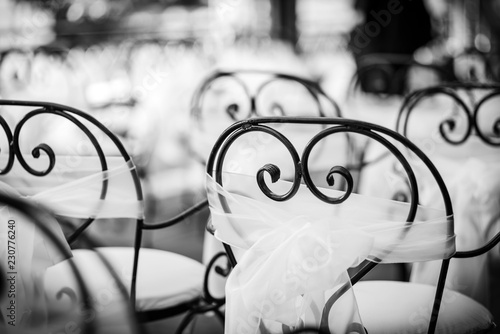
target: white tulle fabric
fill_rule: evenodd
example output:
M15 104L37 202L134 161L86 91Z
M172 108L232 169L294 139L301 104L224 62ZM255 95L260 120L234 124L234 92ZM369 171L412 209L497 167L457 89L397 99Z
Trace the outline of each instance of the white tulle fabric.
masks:
M463 251L480 248L500 230L500 164L499 155L477 158L470 158L462 161L441 159L437 161L438 168L444 174L454 207L457 250ZM496 280L490 268L496 267L500 261L498 248L483 255L466 259L452 259L447 276L447 288L460 292L488 307L495 305L492 309L498 309L498 298L493 296L493 286L490 282ZM428 284L435 281L439 273L439 263L430 262L416 264L412 270L411 281ZM434 189L430 187L423 194L423 199L428 203L435 202L437 195Z
M226 286L226 333L284 333L288 330L307 326L320 327L323 309L328 299L342 287L350 287L346 270L366 259L379 262L409 262L441 259L453 255L455 248L452 217L446 217L443 211L420 207L416 221L409 228L405 227L408 204L365 197L353 194L342 205L329 205L315 198L305 186L301 185L295 197L286 202L275 202L266 197L259 189L254 176L224 173L224 189L208 175L206 185L215 237L237 249L238 264L229 276ZM348 289L327 313L329 330L333 333L357 332L364 333L352 289ZM292 187L290 182L279 181L269 186L280 195ZM341 196L341 192L323 189L324 193L334 197Z
M35 177L27 172L16 162L10 172L0 178L0 190L7 195L25 197L44 206L57 215L78 218L143 218L143 203L137 199L133 181L130 173L135 168L132 162L126 162L120 157L107 158L109 171L99 171L100 165L97 157L68 157L58 157L63 163L48 175L43 177ZM40 328L47 326L46 311L43 294L43 274L47 268L71 256L70 248L57 221L51 216L45 219L51 232L65 245L65 250L62 254L41 232L33 222L29 222L25 216L4 206L0 210L0 244L5 245L0 251L0 263L3 269L8 268L8 250L9 230L7 222L11 219L16 222L15 238L16 254L15 258L16 284L16 325ZM99 199L104 179L108 182L108 190L104 199ZM31 166L43 170L44 163L27 158ZM2 298L0 303L3 311L8 306L9 300ZM60 168L65 162L71 161L71 165L66 164L66 168Z
M135 168L134 164L130 161L126 161L120 156L106 157L108 171L103 171L98 157L94 156L57 156L55 168L47 175L42 177L36 177L30 174L16 161L12 169L8 174L1 176L0 180L10 185L23 195L47 207L57 215L78 218L144 218L143 202L137 199L134 181L131 175ZM47 168L48 162L28 156L23 156L34 170L42 171ZM101 193L105 181L107 185L107 191L101 200ZM4 165L5 161L0 161Z

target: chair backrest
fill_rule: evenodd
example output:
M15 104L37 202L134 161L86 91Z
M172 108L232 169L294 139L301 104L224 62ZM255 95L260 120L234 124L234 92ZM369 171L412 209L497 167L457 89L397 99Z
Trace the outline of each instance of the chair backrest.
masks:
M453 239L453 211L448 191L439 173L430 160L419 148L399 133L377 125L354 120L335 118L268 117L251 119L235 123L223 132L215 144L207 163L207 172L216 185L211 189L231 189L231 194L246 196L265 202L267 208L280 207L296 216L312 214L318 215L318 207L313 207L315 202L319 202L326 213L322 215L346 213L355 215L364 209L360 196L352 193L353 179L349 171L343 166L333 166L325 176L328 184L332 186L334 175L340 175L346 180L346 192L330 192L317 186L310 173L310 165L315 164L310 157L315 148L328 137L348 133L361 135L382 145L398 160L407 177L411 192L408 204L402 204L405 212L400 218L401 231L397 236L395 241L403 243L408 240L409 231L415 225L414 221L423 219L417 215L424 209L418 206L419 200L418 183L412 168L413 159L422 164L430 171L440 192L444 209L441 213L446 216L446 234ZM264 165L248 178L248 183L240 183L235 181L232 176L226 173L231 160L229 153L230 149L238 147L238 141L252 133L262 134L276 139L276 143L285 147L284 151L292 162L294 174L285 185L278 188L268 183L269 177L272 182L279 186L283 167L270 163ZM293 143L293 138L288 138L280 131L286 123L306 128L312 125L323 125L299 154ZM235 208L236 199L222 194L222 190L211 191L208 185L211 209L218 206L217 216L231 214ZM440 279L438 283L429 327L435 328L449 260L454 251L454 245L450 252L444 255ZM394 250L398 248L393 244L377 255L370 256L363 266L350 279L350 283L355 284L384 257L394 255ZM224 241L224 246L233 267L237 264L237 257L231 244L241 247L241 243L225 242L223 235L217 228L213 209L212 211L212 226L207 227ZM339 296L334 294L326 304L323 311L327 313ZM241 235L247 231L243 223L234 228L233 235ZM294 199L295 195L306 192L310 196L307 188L314 197ZM256 192L250 194L251 183L257 183ZM373 212L385 210L382 205L374 207ZM251 224L253 218L245 217L244 222ZM232 225L232 220L228 217L224 224ZM340 216L334 216L330 222L334 223ZM366 219L377 220L374 214ZM234 217L241 217L239 210ZM301 201L307 202L299 208ZM337 211L327 209L339 207ZM248 210L253 211L254 207L250 206ZM407 158L409 151L412 159ZM446 244L445 239L441 239L442 243ZM262 211L261 215L268 215ZM289 200L291 205L286 206ZM340 295L346 291L342 290Z
M494 256L487 256L487 252L497 245L500 235L497 225L500 180L499 176L500 166L500 85L483 83L449 83L413 92L405 99L397 119L397 130L415 143L432 158L447 184L455 210L455 229L457 236L457 253L453 256L464 260L453 260L449 270L447 286L466 295L487 306L498 316L497 298L492 296L493 286L488 283L496 280L492 269ZM430 264L421 264L412 270L412 280L425 284L435 273L437 269ZM431 190L427 195L427 202L434 200L435 194ZM472 271L476 272L474 276L468 275Z
M309 110L315 110L307 116L334 116L341 117L341 112L337 103L326 94L318 83L311 80L294 75L277 72L258 70L217 71L217 70L207 76L200 84L193 95L191 105L191 112L194 117L201 117L204 110L204 104L211 94L215 94L217 90L225 89L234 96L241 92L243 98L234 100L223 109L233 121L247 119L252 117L273 116L293 116L294 110L289 110L296 105L288 105L286 99L297 98L302 98L302 103L307 103L306 98L310 98L317 108L313 109L307 104L308 110L304 109L300 110L303 116ZM267 91L271 93L279 93L279 96L274 96L268 101L264 101ZM299 96L291 96L291 94L299 94ZM272 91L279 88L280 92ZM293 100L294 104L298 100Z
M198 160L205 162L205 157L218 136L225 128L234 122L255 117L270 116L305 116L328 117L341 117L341 111L339 106L321 87L317 82L294 75L277 72L261 70L240 70L228 71L216 70L208 75L198 86L191 99L191 117L194 123L192 144L194 152L199 156ZM209 147L195 148L200 145L198 141L209 143Z
M97 219L129 218L134 220L136 224L134 240L135 253L131 283L131 299L135 303L135 291L138 256L142 238L142 230L144 226L143 195L140 181L134 164L125 147L115 135L104 125L92 116L72 107L46 102L0 100L0 125L3 130L0 161L1 165L0 180L10 185L21 193L51 208L57 216L74 218L66 237L68 243L72 244L82 238L83 233Z
M411 117L419 107L430 100L440 98L448 98L453 104L439 105L435 108L430 110L436 117L436 125L442 140L451 145L461 145L474 136L478 137L483 143L492 146L500 146L500 115L497 104L500 100L500 85L492 83L448 83L419 90L407 95L402 104L397 119L396 130L406 136L411 136L410 130L414 128L411 123ZM427 128L433 126L428 123ZM420 112L424 111L420 107Z

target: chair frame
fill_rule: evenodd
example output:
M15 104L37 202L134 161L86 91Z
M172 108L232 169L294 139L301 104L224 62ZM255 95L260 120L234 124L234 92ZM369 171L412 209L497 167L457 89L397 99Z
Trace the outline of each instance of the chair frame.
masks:
M454 146L458 146L466 142L475 133L481 140L486 145L500 148L500 116L495 121L493 125L493 132L497 134L499 138L496 142L487 137L482 131L479 126L480 107L490 99L496 97L500 97L500 84L492 83L480 83L472 82L464 83L456 82L454 83L449 83L416 91L407 96L398 114L396 130L406 136L408 131L409 118L415 107L418 103L424 99L435 95L442 94L451 97L457 104L460 110L465 114L467 122L467 129L463 136L457 140L450 138L448 131L453 131L455 124L455 120L449 118L442 121L439 126L439 132L443 139L449 144ZM481 247L470 251L457 251L452 258L466 258L475 257L487 253L500 242L500 232L499 232ZM471 94L472 90L486 91L487 93L476 102ZM463 89L468 93L469 101L465 101L462 97L457 94L457 89ZM471 102L472 108L466 103Z
M477 83L473 82L467 83L453 82L427 88L416 91L408 95L401 106L397 117L396 126L396 130L406 136L408 135L408 126L410 116L419 102L429 97L441 94L452 98L459 110L465 114L467 123L467 129L463 136L457 140L449 137L450 133L454 130L456 124L454 119L450 118L444 120L440 123L439 128L440 135L447 143L457 146L463 144L475 133L485 144L500 147L500 140L494 141L487 137L479 126L480 111L485 102L495 97L500 97L500 84L492 83ZM498 117L493 125L492 131L500 138L500 117ZM476 102L471 94L473 90L486 92L487 93ZM468 95L469 101L458 95L457 90L464 90Z
M87 127L79 120L85 120L108 137L118 150L124 162L134 163L132 159L118 137L92 116L75 108L69 106L47 102L8 100L0 100L0 106L10 106L31 107L35 110L27 111L25 115L16 125L13 132L5 120L0 114L0 125L3 129L9 143L9 158L7 164L0 169L0 176L9 173L16 159L27 172L37 177L43 177L52 171L56 163L56 155L51 147L44 143L39 144L32 151L33 158L39 158L42 152L49 158L49 165L44 171L36 170L27 164L22 155L19 146L19 137L25 123L31 118L41 114L49 114L65 118L79 128L91 142L99 159L102 171L108 171L107 159L98 140ZM181 333L195 315L213 311L223 323L224 318L219 308L224 302L211 295L207 288L203 289L205 296L201 296L183 304L158 310L142 311L137 311L135 307L136 297L136 287L138 271L138 264L142 242L143 230L152 230L165 228L181 222L188 217L198 212L207 206L207 200L204 200L165 222L157 223L146 223L143 218L137 218L134 241L134 255L130 291L130 302L134 309L139 322L145 322L158 320L188 312L176 332ZM70 245L84 237L83 232L94 222L94 218L89 217L86 221L74 229L73 233L66 238ZM140 178L137 171L134 167L130 172L134 185L136 198L139 202L144 200ZM103 179L100 197L101 201L107 197L108 181ZM210 273L212 267L205 269Z
M205 95L210 89L214 81L220 78L229 77L235 80L244 90L251 106L249 114L239 118L247 119L253 117L261 117L261 111L257 110L257 101L262 91L271 83L279 81L288 81L298 83L304 87L315 101L317 105L318 116L323 117L327 116L321 104L320 97L324 96L333 107L335 111L335 116L342 117L339 105L331 98L326 93L317 82L298 76L279 72L263 70L243 70L227 71L217 70L207 76L196 89L191 102L191 114L196 119L200 118ZM257 88L255 94L252 94L244 81L238 75L257 74L271 76L268 79L263 81ZM235 111L230 110L231 105L227 107L226 112L234 122L239 119L235 116ZM287 116L285 110L279 106L283 116Z
M401 143L421 160L431 172L442 194L446 215L452 217L453 211L450 197L445 184L436 168L428 157L414 144L399 133L381 126L356 120L336 118L279 117L262 117L238 122L232 125L223 132L215 144L207 162L207 173L214 178L217 183L222 186L222 173L225 156L230 146L241 136L250 132L264 132L276 138L285 146L292 157L295 169L295 178L291 189L285 194L280 195L272 192L266 185L263 177L265 172L271 176L272 182L276 182L280 177L280 170L278 166L268 163L258 170L256 177L258 186L266 196L275 201L285 201L293 197L298 190L302 178L309 189L318 199L331 204L339 204L348 199L351 193L353 181L349 171L343 166L333 166L326 177L329 184L332 185L333 174L340 174L346 181L348 185L346 193L338 198L331 198L321 193L313 183L309 174L309 158L312 148L320 141L327 136L338 133L355 133L363 135L382 144L394 155L404 168L410 184L410 206L405 226L410 227L416 216L419 195L415 175L410 165L404 156L386 137ZM267 124L284 124L322 124L326 127L311 139L300 157L291 142L282 134ZM443 259L438 282L428 329L428 334L435 331L449 263L449 259ZM330 298L324 308L320 331L328 328L328 314L333 303L350 287L346 285ZM351 278L351 284L355 284L378 264L367 260L364 265ZM223 243L231 265L236 266L237 262L231 247L227 244ZM225 199L220 196L218 197L225 212L232 212Z

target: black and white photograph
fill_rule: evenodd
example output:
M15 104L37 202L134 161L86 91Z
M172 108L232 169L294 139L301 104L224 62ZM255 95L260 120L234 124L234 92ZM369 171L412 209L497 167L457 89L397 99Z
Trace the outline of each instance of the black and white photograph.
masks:
M0 334L25 334L500 334L500 0L0 0Z

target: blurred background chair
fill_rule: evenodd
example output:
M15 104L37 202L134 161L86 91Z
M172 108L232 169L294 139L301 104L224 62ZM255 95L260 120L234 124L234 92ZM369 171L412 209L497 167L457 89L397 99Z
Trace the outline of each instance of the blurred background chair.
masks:
M464 253L459 253L451 260L447 285L488 307L497 319L500 315L500 306L497 301L499 292L494 282L498 280L498 264L497 247L492 251L467 252L468 250L479 249L495 236L500 222L498 218L498 205L500 198L500 184L497 176L500 171L500 158L499 153L500 141L499 120L500 86L492 83L456 83L432 87L416 92L408 97L402 107L398 119L397 128L399 132L410 138L432 158L447 184L455 210L455 231L457 235L457 247ZM412 271L412 281L426 283L433 280L436 275L435 264L417 265ZM426 178L422 175L423 186L421 202L425 204L432 203L435 199L435 193L428 188ZM418 125L426 123L425 127Z
M430 157L446 183L455 210L455 232L457 236L457 253L451 260L446 286L451 289L469 297L488 308L496 319L499 315L495 296L499 293L494 283L497 276L496 264L498 261L496 251L486 252L493 244L498 230L498 200L499 196L498 169L498 134L496 130L499 116L498 109L498 85L492 83L457 82L447 83L418 90L406 96L401 106L397 119L396 130L411 140L425 153ZM365 169L364 180L360 188L363 193L383 197L398 197L403 201L409 201L410 185L402 177L402 170L396 167L397 163L392 159L386 157L377 164ZM439 263L417 263L407 269L406 280L422 284L431 284L436 281L439 274ZM419 181L420 193L420 204L434 206L440 194L434 189L431 175L418 165L414 169ZM420 315L415 314L413 318L416 322ZM469 260L461 258L473 255ZM456 297L450 297L450 304ZM499 330L494 328L491 332L495 333ZM384 287L380 286L381 295ZM380 179L381 174L386 177Z
M204 313L212 308L217 312L218 304L205 303L203 296L203 282L206 269L201 263L180 254L141 246L144 231L165 228L181 221L188 214L182 214L166 222L155 224L144 223L143 195L137 169L120 140L100 122L82 111L64 105L42 102L1 100L3 118L1 122L4 132L2 181L17 189L24 196L28 196L50 207L58 216L69 217L70 224L63 224L68 243L73 245L73 258L83 273L92 273L92 277L87 279L91 291L106 291L105 270L96 270L96 254L88 251L84 236L88 236L101 246L97 250L112 266L126 287L140 322L148 322L187 313L186 321L180 323L179 333L192 321L192 314ZM47 272L47 289L56 291L72 283L66 280L71 270L69 263L60 263ZM124 235L117 235L118 230L127 234L129 241L123 242ZM200 208L195 207L192 212Z
M275 328L273 320L289 322L319 327L323 330L363 323L369 333L434 332L482 332L494 328L492 315L483 305L445 285L447 271L450 258L464 253L455 253L452 204L445 183L431 161L418 147L398 133L377 125L346 119L316 118L291 118L273 117L243 121L233 125L224 132L215 145L207 165L207 188L211 209L213 229L217 237L222 241L233 266L239 263L229 277L228 285L226 330L241 323ZM326 178L331 181L334 174L339 174L347 180L348 187L346 191L327 190L312 181L309 171L314 162L309 158L321 141L335 135L350 131L366 136L391 152L401 165L410 185L409 203L401 203L352 193L352 177L347 169L334 164ZM277 138L276 144L285 147L282 153L291 157L293 174L283 172L287 166L269 161L251 173L230 172L228 163L232 158L231 149L238 146L238 142L254 133L261 133ZM441 270L436 280L429 284L361 279L379 263L402 262L411 263L441 259ZM282 135L282 125L296 123L305 128L314 124L325 124L304 148L297 149L292 138ZM428 170L434 182L434 189L439 195L433 206L420 206L419 183L414 170L418 167ZM257 300L262 303L269 301L265 311L245 322L245 315L256 307L245 293L247 287L258 282L261 271L265 271L266 284L260 283L261 291L256 287L248 290L258 294ZM334 264L346 271L351 265L357 268L345 281L332 274ZM356 311L344 313L347 305L357 305L350 299L351 285L359 308L360 320L356 318ZM309 296L308 288L328 290L327 297ZM271 276L276 278L283 290L280 299L276 294ZM324 245L327 256L319 256L312 245ZM498 242L498 235L488 245L485 251ZM363 326L357 326L355 332L364 333ZM330 232L334 242L324 240ZM338 250L343 248L343 256L339 258ZM307 261L307 269L299 269ZM290 300L292 306L282 308ZM351 228L354 234L345 233ZM335 232L341 235L335 240Z
M201 161L205 162L211 147L221 132L234 122L255 117L270 116L289 116L342 117L339 105L315 81L296 75L268 70L250 69L238 69L234 70L217 70L209 74L201 81L192 97L191 106L191 115L195 131L190 139L196 153Z

